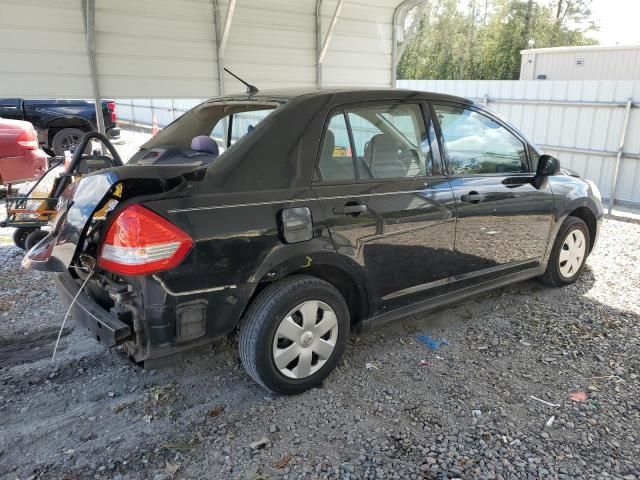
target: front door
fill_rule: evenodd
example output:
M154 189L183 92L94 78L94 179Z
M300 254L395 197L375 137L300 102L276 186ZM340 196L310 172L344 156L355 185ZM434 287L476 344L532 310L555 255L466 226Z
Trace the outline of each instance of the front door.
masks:
M447 288L455 231L454 200L449 182L442 172L438 153L431 148L435 141L435 134L430 124L426 106L420 103L385 103L352 104L333 112L325 128L318 170L319 181L314 184L314 190L320 202L335 248L361 275L365 282L373 314L379 314L435 295Z
M538 265L545 255L551 227L553 204L553 194L548 184L537 186L532 182L534 175L527 142L513 130L486 112L473 107L442 103L432 105L438 121L457 209L457 222L455 246L455 260L451 266L452 286L463 286L477 276L499 276Z

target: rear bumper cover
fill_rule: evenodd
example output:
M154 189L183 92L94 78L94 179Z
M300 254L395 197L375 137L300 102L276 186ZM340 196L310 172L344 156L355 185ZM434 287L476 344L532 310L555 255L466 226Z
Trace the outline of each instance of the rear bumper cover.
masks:
M68 307L71 303L76 295L78 295L71 309L71 315L81 323L98 342L108 347L112 347L134 338L131 327L100 307L84 292L78 293L79 287L68 272L64 272L56 275L55 282L56 286L64 305Z

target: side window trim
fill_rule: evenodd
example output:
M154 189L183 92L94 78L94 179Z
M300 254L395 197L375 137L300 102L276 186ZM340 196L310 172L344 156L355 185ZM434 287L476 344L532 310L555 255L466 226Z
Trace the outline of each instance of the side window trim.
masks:
M533 169L529 150L530 146L529 142L525 139L516 131L499 119L474 104L465 104L453 101L437 100L428 100L429 109L434 123L436 126L436 134L438 138L439 147L443 153L442 155L446 169L447 176L454 176L451 171L449 155L445 144L441 126L435 110L435 105L455 107L469 110L477 113L493 121L509 132L519 141L523 144L527 162L528 172L513 173L511 176L525 176L530 175L536 170ZM472 174L475 175L488 177L493 176L504 176L504 173L488 174L485 173L481 174Z
M344 118L351 151L351 156L353 164L355 181L360 181L360 172L357 160L357 152L355 146L355 142L352 129L351 124L347 110L346 106L342 111Z
M421 116L427 137L429 134L429 125L427 122L427 115L429 115L430 125L434 124L431 110L427 104L427 100L423 99L413 99L408 101L400 99L371 100L335 105L327 114L324 120L322 133L316 155L314 171L312 178L312 185L323 184L383 183L391 181L424 179L445 174L442 172L432 172L431 175L427 174L419 174L401 179L397 178L370 178L345 180L325 181L322 177L322 173L320 169L320 161L322 149L330 122L337 112L341 112L344 116L347 128L354 166L354 176L359 176L359 170L357 164L355 144L348 115L348 108L366 108L367 106L386 105L417 105L421 112ZM442 157L440 144L438 146L438 152L431 151L432 165L435 165L436 157ZM438 170L443 169L441 164Z
M444 154L441 146L437 129L439 127L434 119L434 114L427 100L422 100L420 105L423 115L423 120L425 124L427 137L431 154L432 164L432 170L430 173L426 172L426 177L431 178L446 175L447 169L446 167Z

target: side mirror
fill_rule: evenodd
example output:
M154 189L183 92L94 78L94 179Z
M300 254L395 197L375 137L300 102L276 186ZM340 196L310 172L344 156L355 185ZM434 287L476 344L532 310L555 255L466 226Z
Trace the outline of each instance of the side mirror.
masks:
M544 154L539 157L537 166L536 171L536 177L541 177L555 175L559 173L560 169L560 161L556 158L550 155Z

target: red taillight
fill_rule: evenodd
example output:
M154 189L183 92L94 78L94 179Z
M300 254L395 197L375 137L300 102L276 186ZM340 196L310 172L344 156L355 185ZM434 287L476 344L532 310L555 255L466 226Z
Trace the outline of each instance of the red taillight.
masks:
M39 148L39 145L36 131L33 129L29 129L31 130L26 130L21 133L17 138L17 143L28 150L34 150Z
M111 224L103 242L98 259L98 265L105 270L122 275L145 275L174 268L180 263L191 248L193 241L187 234L164 218L144 207L134 204L121 211Z
M111 119L112 122L115 123L117 119L116 110L116 106L115 102L107 102L107 108L110 113Z

